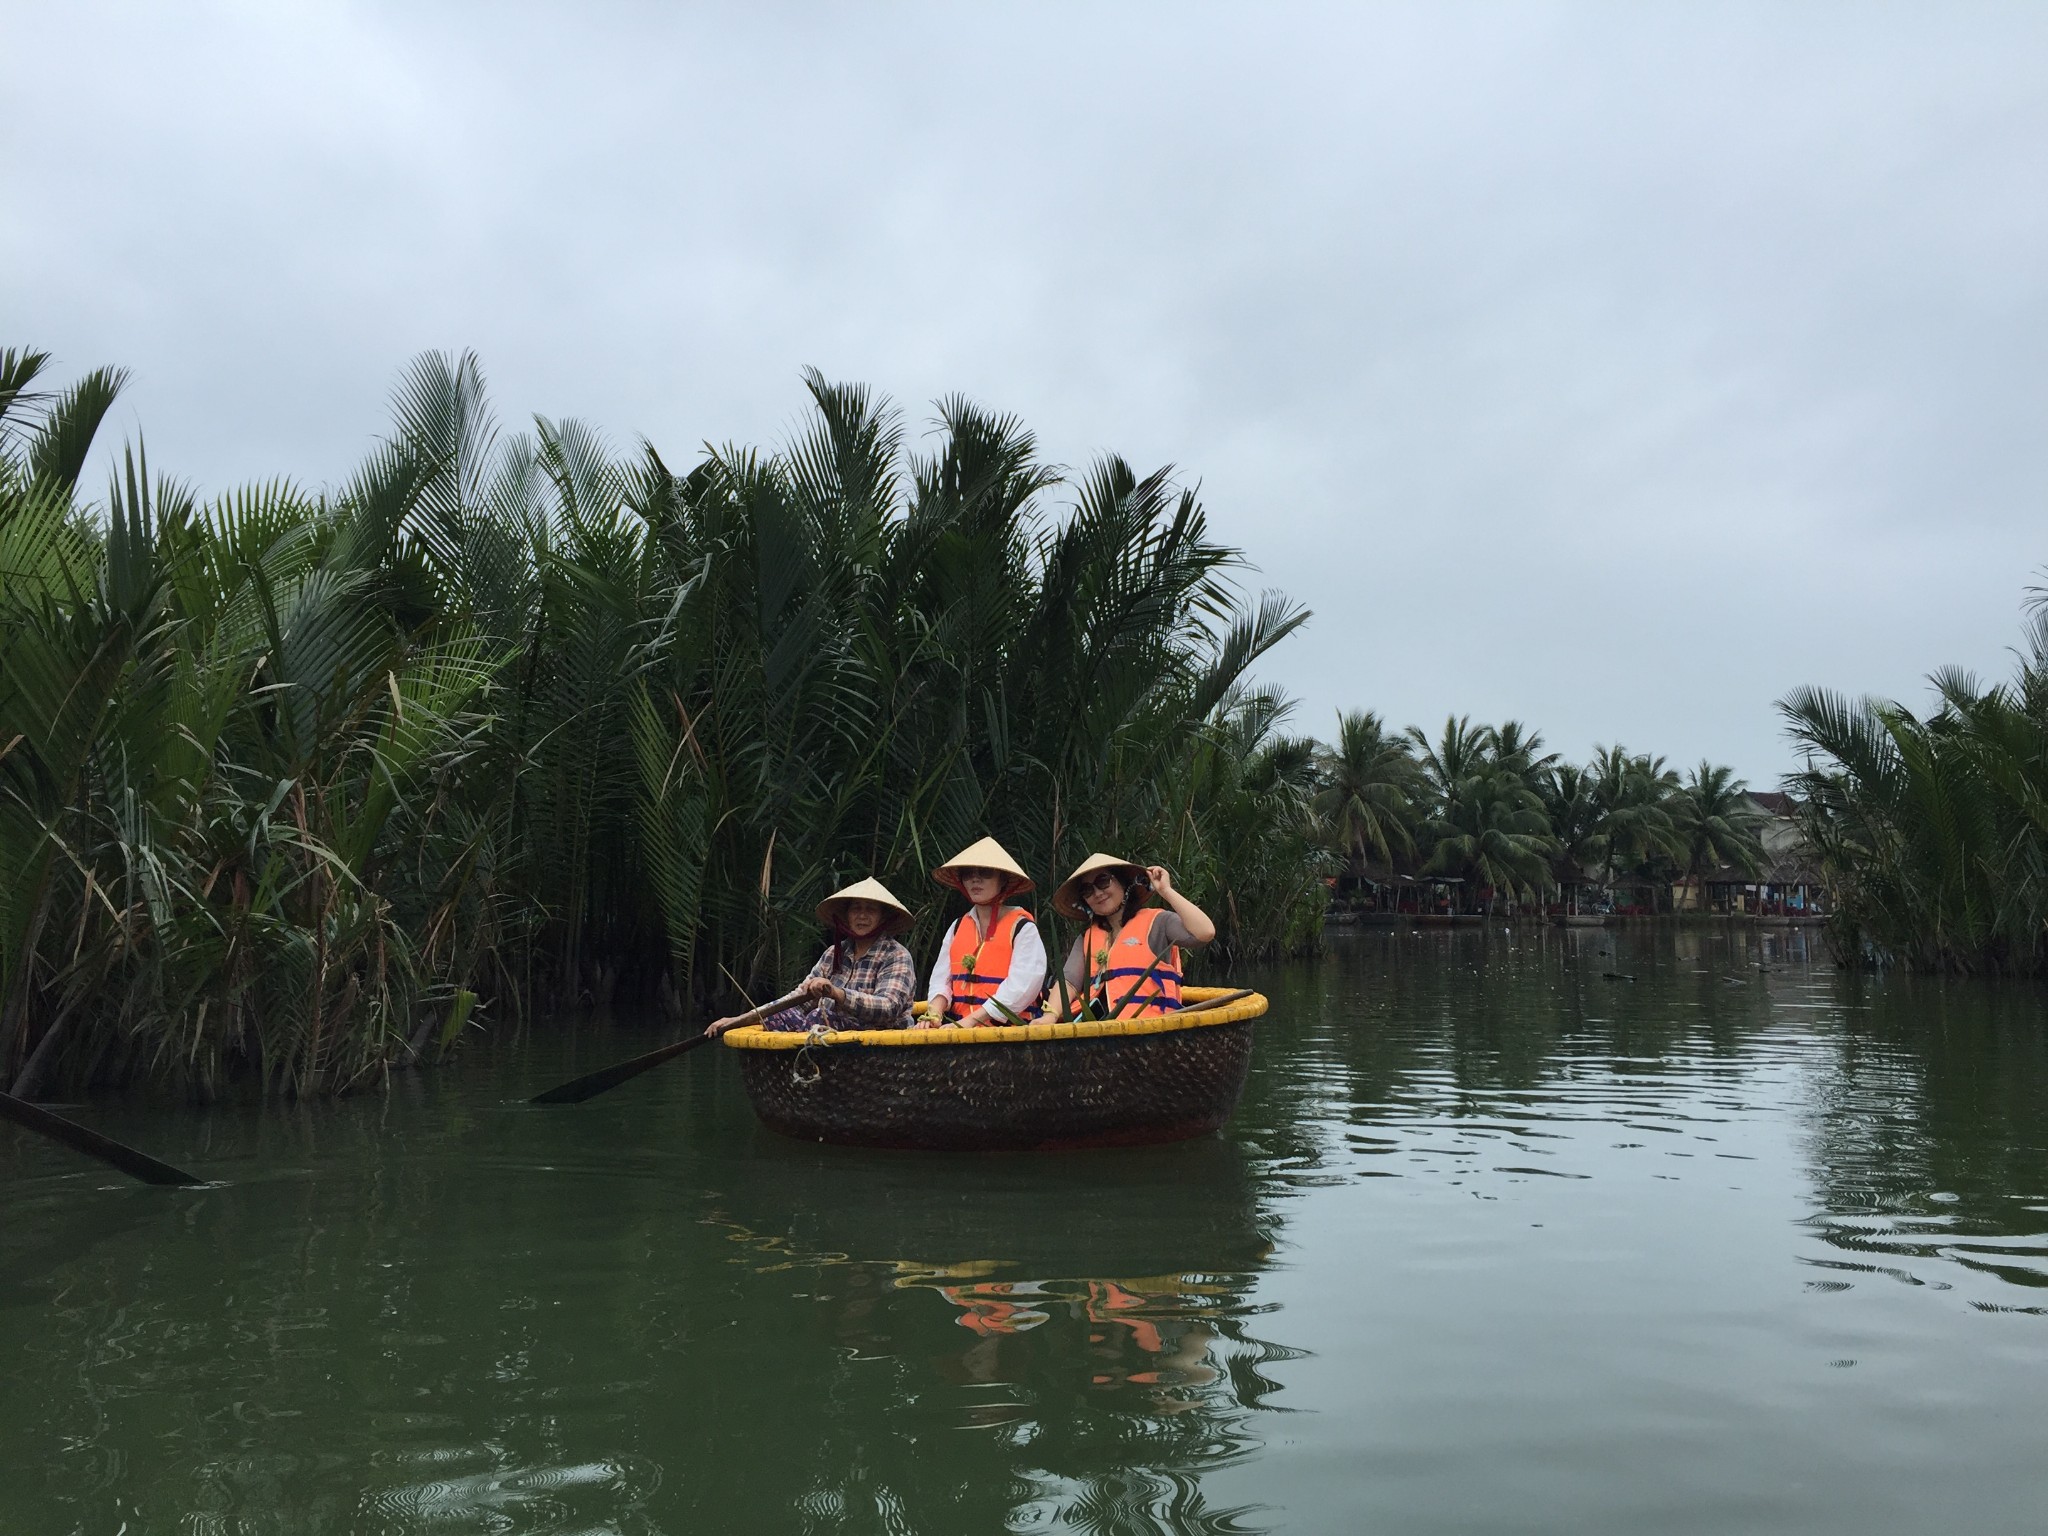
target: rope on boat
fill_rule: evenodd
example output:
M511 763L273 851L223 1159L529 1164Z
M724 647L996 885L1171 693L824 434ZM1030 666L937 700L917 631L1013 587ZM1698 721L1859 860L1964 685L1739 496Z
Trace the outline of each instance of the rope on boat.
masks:
M811 1088L822 1078L822 1069L815 1057L814 1049L828 1042L831 1032L822 1022L811 1026L797 1050L791 1066L792 1084L800 1088Z

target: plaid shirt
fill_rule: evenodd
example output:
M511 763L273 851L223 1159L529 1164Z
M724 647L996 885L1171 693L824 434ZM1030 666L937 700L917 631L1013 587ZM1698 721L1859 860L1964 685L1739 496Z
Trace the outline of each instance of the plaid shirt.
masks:
M832 1028L893 1028L906 1027L918 977L909 951L896 938L878 938L864 957L853 958L850 943L840 964L833 963L842 954L839 944L826 949L805 978L823 977L842 989L847 999L843 1005L825 999L815 1002Z

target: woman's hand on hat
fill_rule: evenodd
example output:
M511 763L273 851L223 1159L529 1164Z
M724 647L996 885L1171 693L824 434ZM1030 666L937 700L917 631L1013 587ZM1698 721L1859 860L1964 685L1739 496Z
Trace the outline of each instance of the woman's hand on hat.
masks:
M1162 865L1146 866L1145 872L1154 891L1163 897L1173 894L1173 885L1170 871Z

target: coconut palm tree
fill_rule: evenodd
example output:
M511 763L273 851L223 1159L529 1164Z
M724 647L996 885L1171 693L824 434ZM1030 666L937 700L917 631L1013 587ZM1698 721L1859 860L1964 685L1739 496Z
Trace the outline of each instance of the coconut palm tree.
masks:
M1413 793L1419 783L1410 737L1390 732L1379 714L1371 711L1339 712L1336 741L1316 754L1323 785L1317 796L1317 810L1328 823L1339 850L1358 861L1391 865L1397 855L1412 855L1415 850Z
M1526 787L1540 794L1549 772L1559 761L1558 754L1541 752L1545 741L1540 733L1515 720L1509 720L1490 730L1490 750L1495 767L1514 776Z
M1459 781L1434 812L1428 827L1431 851L1423 871L1457 876L1472 890L1489 888L1488 909L1491 913L1496 895L1504 890L1512 900L1534 900L1553 883L1550 863L1557 846L1539 797L1510 772L1477 772Z
M1491 770L1493 734L1489 727L1473 724L1469 716L1448 716L1437 740L1432 743L1419 727L1409 726L1407 734L1414 747L1416 761L1429 798L1439 803L1448 799L1462 782Z
M1508 892L1511 900L1532 897L1553 883L1546 863L1551 843L1547 816L1537 787L1555 755L1539 755L1543 738L1515 720L1499 728L1474 724L1468 716L1450 716L1433 743L1418 728L1409 728L1426 810L1421 829L1427 852L1422 868L1431 873L1457 872L1474 887L1493 886Z
M1749 796L1746 783L1735 777L1732 768L1702 760L1691 772L1684 786L1670 798L1670 811L1684 875L1704 895L1704 877L1713 869L1727 865L1750 875L1762 868L1763 854L1759 836L1763 816Z
M1572 912L1577 912L1577 892L1584 875L1605 857L1606 845L1590 773L1580 766L1559 762L1551 765L1542 778L1539 790L1552 836L1556 843L1557 879L1570 883Z
M1679 787L1678 776L1658 757L1632 753L1617 745L1598 748L1588 770L1596 818L1595 825L1603 855L1603 882L1611 885L1617 872L1650 879L1657 859L1675 860L1682 855L1671 813L1670 800Z

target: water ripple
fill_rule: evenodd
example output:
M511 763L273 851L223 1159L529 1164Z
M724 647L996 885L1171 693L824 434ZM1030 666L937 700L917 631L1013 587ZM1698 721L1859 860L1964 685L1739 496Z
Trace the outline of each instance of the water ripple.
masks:
M660 1470L653 1462L625 1456L558 1464L520 1465L500 1445L417 1447L387 1459L432 1474L364 1492L358 1514L363 1528L394 1532L525 1532L540 1536L570 1536L574 1533L624 1531L624 1520L660 1486Z

